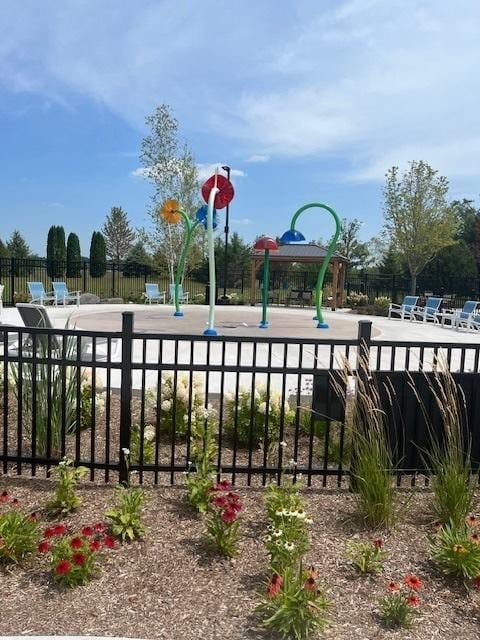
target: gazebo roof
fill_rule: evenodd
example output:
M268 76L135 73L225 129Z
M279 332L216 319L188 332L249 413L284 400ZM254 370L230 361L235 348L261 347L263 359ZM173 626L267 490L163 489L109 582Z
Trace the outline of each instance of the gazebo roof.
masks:
M278 250L270 255L270 261L291 262L308 262L312 263L323 262L327 252L326 248L313 243L307 244L286 244L280 245ZM334 252L330 261L347 262L349 260L337 252ZM252 253L252 259L263 258L263 251L254 251Z

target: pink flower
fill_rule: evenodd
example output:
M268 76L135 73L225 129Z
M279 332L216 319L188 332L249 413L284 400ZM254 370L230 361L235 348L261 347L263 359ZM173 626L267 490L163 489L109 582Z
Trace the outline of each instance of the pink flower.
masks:
M103 523L99 522L93 526L94 531L98 533L103 533L104 531L104 527Z
M231 484L230 482L226 480L221 480L223 481L220 481L216 484L215 489L218 491L226 491L230 489L231 488Z
M215 506L219 508L223 508L227 506L228 502L226 498L223 496L216 496L212 501Z
M399 584L392 581L388 583L387 588L391 593L397 592L400 590L400 586Z
M283 584L283 579L279 574L274 574L271 579L267 587L267 598L272 599L276 597L280 591Z
M9 495L7 491L5 489L0 495L0 503L5 503L9 501Z

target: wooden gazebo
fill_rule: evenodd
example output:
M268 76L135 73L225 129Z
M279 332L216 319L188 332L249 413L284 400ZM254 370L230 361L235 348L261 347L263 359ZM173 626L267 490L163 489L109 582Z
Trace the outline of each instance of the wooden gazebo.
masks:
M327 251L324 247L313 243L309 244L288 244L280 245L279 250L270 253L270 263L297 263L320 264L324 261ZM332 309L341 308L343 305L343 293L345 285L345 281L346 269L348 265L348 259L336 252L331 256L329 268L332 270L332 299L330 302ZM254 306L256 301L255 290L256 273L259 267L263 262L263 251L257 251L253 250L251 257L251 271L250 304Z

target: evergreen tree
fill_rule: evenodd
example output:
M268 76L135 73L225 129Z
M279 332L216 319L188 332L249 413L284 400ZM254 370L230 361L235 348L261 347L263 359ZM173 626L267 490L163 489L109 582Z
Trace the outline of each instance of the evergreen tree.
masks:
M65 269L66 252L65 241L65 232L63 226L52 225L49 230L47 241L47 275L51 278L63 277Z
M133 245L126 257L123 272L123 276L128 277L149 275L152 271L152 258L148 253L143 242L139 241Z
M94 231L92 235L90 250L90 275L93 277L103 277L106 273L106 247L104 238L101 232L96 232Z
M81 274L81 255L79 237L74 233L70 233L67 240L66 255L66 276L70 278L75 277L79 277Z
M118 262L124 260L132 247L135 237L135 232L130 225L127 214L121 207L112 207L110 213L107 217L102 229L103 235L105 240L107 256L112 260Z
M8 258L9 256L9 252L4 242L0 239L0 258Z
M29 258L31 254L30 249L27 243L21 234L18 230L14 230L11 235L9 240L7 242L7 249L10 257L18 259L24 259Z

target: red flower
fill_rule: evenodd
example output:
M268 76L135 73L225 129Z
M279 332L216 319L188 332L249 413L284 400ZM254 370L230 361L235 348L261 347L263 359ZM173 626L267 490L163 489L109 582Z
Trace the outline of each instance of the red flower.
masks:
M413 595L408 596L406 600L407 605L409 606L416 607L420 604L420 600L418 597L418 596L411 594Z
M228 499L233 502L234 502L238 501L240 497L239 495L235 493L230 491L227 495Z
M239 512L242 510L242 507L240 503L239 502L229 503L229 508L233 510L238 513Z
M49 551L50 549L50 543L49 545L48 541L42 541L38 546L38 552L41 553L45 553Z
M422 583L421 581L416 575L412 574L408 574L405 578L404 581L407 586L411 589L415 591L416 591L422 587Z
M222 514L221 516L223 521L227 524L231 524L232 523L236 520L237 516L237 511L233 509L229 506Z
M93 528L95 532L99 533L103 533L104 531L104 527L103 523L99 522L100 523L96 523Z
M67 530L66 526L62 524L58 524L60 525L55 525L53 528L53 535L56 536L61 536L65 534Z
M400 590L400 586L399 584L392 581L388 583L387 588L390 592L397 592Z
M48 527L44 532L44 537L47 538L51 538L55 536L55 531L53 527Z
M87 537L91 537L93 535L94 531L92 527L90 526L84 526L81 531L83 536Z
M70 542L70 547L73 549L79 549L83 547L83 542L81 538L77 537L74 537Z
M103 541L106 548L113 549L115 546L115 540L113 537L109 536L105 536Z
M474 516L468 516L466 519L466 524L469 526L473 527L477 525L477 518Z
M55 572L59 575L64 575L71 571L71 565L69 561L67 560L61 560L57 565L55 569Z
M283 578L277 574L274 574L271 579L267 587L267 598L271 599L275 598L278 594L283 584Z
M0 495L0 501L1 503L5 503L8 502L9 498L9 495L7 491L5 489Z
M95 552L99 551L101 549L101 545L99 541L97 540L92 540L89 545L89 547L90 551Z
M86 555L82 553L76 553L72 555L72 560L75 565L83 567L86 563L87 559Z
M380 549L383 547L383 543L382 539L376 539L372 541L372 543L375 549Z
M304 588L306 591L315 592L317 587L315 579L312 577L308 577L304 584Z
M215 506L219 508L223 508L227 506L228 502L226 498L223 496L216 496L212 501Z
M480 589L480 575L477 576L472 579L472 584L474 588L479 589Z

